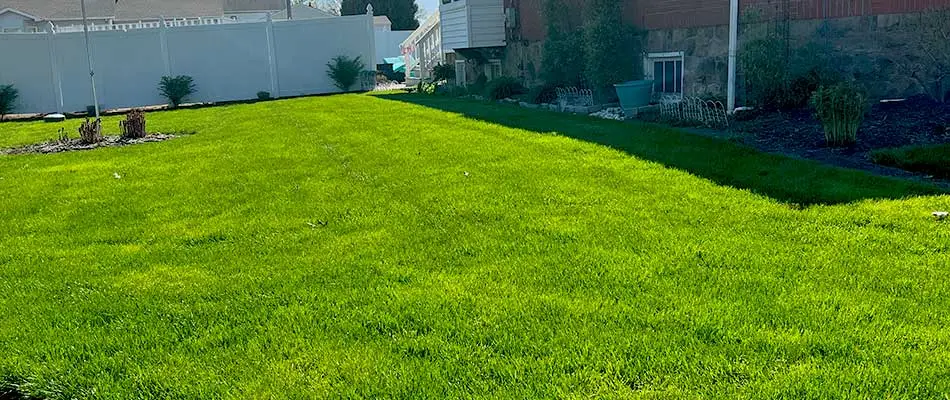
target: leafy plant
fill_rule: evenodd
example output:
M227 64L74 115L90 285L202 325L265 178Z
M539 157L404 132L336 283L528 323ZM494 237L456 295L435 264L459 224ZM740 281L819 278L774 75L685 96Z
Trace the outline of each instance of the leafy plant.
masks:
M266 91L259 91L257 94L257 99L263 101L272 99L271 98L271 93Z
M821 86L812 96L811 103L815 110L816 116L823 126L827 144L831 146L843 146L855 143L858 130L867 109L867 97L863 92L850 83L842 83L832 86Z
M427 81L420 81L417 86L417 92L423 94L429 94L427 95L435 94L438 90L440 86L437 82Z
M540 104L553 102L557 98L556 87L550 84L546 84L533 87L528 91L527 97L527 101L533 104Z
M138 109L134 109L126 115L125 120L119 122L122 138L129 139L145 138L147 134L145 113Z
M343 91L349 91L358 81L365 67L360 57L352 58L342 55L333 58L327 65L327 75L333 80L336 87Z
M748 41L743 46L740 54L739 61L744 75L748 100L755 106L766 108L777 107L778 101L785 89L788 74L787 67L786 48L783 40L773 34L766 37Z
M586 46L584 46L584 36L582 28L575 24L570 14L571 7L563 0L544 0L542 12L547 22L547 37L542 48L542 61L540 75L545 82L557 86L583 86L585 81L584 72L586 61Z
M19 97L19 91L12 85L0 85L0 120L1 122L6 115L12 113L15 108L16 102Z
M60 144L65 145L69 143L70 139L66 130L66 129L61 127L58 132L58 136L56 142Z
M950 8L929 10L920 14L920 19L915 37L918 46L929 60L934 72L934 76L932 88L932 93L937 100L950 101Z
M81 142L85 144L93 144L101 142L103 139L101 132L101 119L90 120L88 117L79 127L79 134Z
M168 99L172 107L178 107L183 101L196 92L196 86L192 77L183 75L173 77L169 76L163 76L160 81L159 86L159 90L162 96Z
M636 72L634 56L641 52L636 48L635 29L623 22L623 3L615 0L589 0L584 29L584 44L586 60L585 69L585 75L591 88L599 99L606 100L616 95L612 85L632 79Z
M485 95L490 99L497 100L509 98L519 94L525 94L527 91L520 81L512 77L499 77L487 83Z
M451 82L456 79L456 70L454 66L449 64L443 64L439 63L432 68L433 80L436 81L446 81Z

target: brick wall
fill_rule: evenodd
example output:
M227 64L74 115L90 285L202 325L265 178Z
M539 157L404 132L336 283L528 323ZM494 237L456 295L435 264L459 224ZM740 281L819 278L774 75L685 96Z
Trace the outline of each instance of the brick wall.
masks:
M744 16L751 15L753 9L758 18L767 19L787 16L793 19L818 19L908 13L923 11L930 9L950 7L950 0L740 0L740 8ZM649 30L703 27L728 24L729 0L618 0L623 2L625 20L641 28ZM543 39L545 35L544 20L542 13L542 0L507 0L508 7L518 7L520 22L519 29L520 35L519 39L533 41ZM586 0L565 0L575 12L570 13L581 23L583 17Z

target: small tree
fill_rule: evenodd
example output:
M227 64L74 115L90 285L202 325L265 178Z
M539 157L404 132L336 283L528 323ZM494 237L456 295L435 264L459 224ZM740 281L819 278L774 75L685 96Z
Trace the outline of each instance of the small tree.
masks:
M163 76L159 84L159 90L163 97L168 99L172 107L177 107L189 96L196 92L196 86L192 77L183 75L174 77L168 76Z
M611 85L632 79L636 73L634 55L640 53L636 47L635 32L634 28L624 23L623 18L622 2L614 0L591 0L588 5L586 22L584 28L584 43L586 59L585 73L591 87L602 98L614 92Z
M12 85L0 85L0 120L1 122L6 115L12 113L15 108L16 102L19 96L18 90Z
M352 58L345 56L337 56L327 63L327 75L333 80L336 87L343 91L349 91L351 87L355 85L365 66L360 57Z
M586 60L583 32L579 27L575 25L569 13L571 9L563 0L543 0L543 13L546 20L547 37L542 48L542 60L541 77L546 83L557 86L582 86L584 82L584 71Z

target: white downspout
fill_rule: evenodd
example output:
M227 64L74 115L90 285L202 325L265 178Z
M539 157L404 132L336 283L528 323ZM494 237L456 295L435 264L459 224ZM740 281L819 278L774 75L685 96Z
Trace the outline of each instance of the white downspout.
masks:
M728 62L727 105L727 110L731 115L736 108L736 67L738 32L739 0L730 0L730 14L729 37Z

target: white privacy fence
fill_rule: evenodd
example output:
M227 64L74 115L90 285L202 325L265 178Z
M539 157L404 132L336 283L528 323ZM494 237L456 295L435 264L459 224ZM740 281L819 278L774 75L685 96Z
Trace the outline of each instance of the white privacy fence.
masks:
M192 75L198 90L189 101L208 102L251 99L263 90L276 97L339 92L326 72L328 61L337 56L361 57L367 65L375 56L374 28L371 15L361 15L310 20L220 24L90 32L99 101L104 108L134 107L167 103L158 93L157 84L163 75ZM81 111L93 103L82 33L23 33L17 34L0 34L0 85L13 84L20 92L15 113L36 113Z

